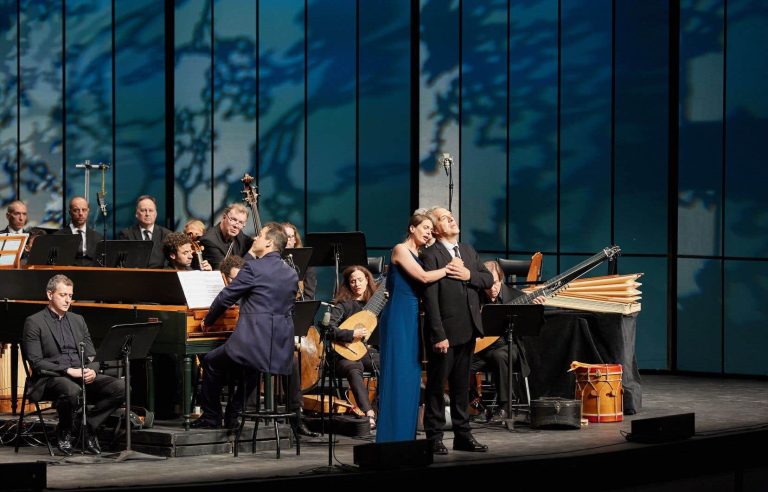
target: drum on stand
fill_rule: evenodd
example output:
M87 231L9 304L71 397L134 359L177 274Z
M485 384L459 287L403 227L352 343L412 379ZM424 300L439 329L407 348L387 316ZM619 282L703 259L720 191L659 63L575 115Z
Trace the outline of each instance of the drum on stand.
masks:
M621 364L584 364L573 362L572 367L576 374L576 387L575 398L582 401L582 417L591 422L623 422L623 405L622 368Z

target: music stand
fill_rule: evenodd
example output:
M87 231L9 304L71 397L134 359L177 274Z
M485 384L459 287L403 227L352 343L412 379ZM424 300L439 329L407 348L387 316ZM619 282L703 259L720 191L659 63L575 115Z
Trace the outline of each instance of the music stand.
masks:
M106 248L106 258L101 266L112 268L147 268L154 243L153 241L137 240L103 240L98 242L96 252L96 258L102 258Z
M81 238L80 235L66 234L67 235L49 234L38 236L33 243L27 259L27 265L45 265L68 266L75 265Z
M111 327L96 353L95 360L99 361L122 360L125 373L125 393L126 397L125 410L126 450L109 457L114 457L116 461L141 460L162 460L166 458L137 452L131 449L131 435L132 431L130 417L130 359L145 359L154 340L159 331L162 324L161 322L149 322L147 323L139 323L116 325Z
M516 337L523 336L538 336L542 327L545 323L543 306L538 304L517 305L503 304L485 304L482 310L482 325L485 336L504 336L507 342L508 354L507 360L508 378L508 395L505 409L507 416L504 423L509 431L514 431L514 419L511 413L511 397L513 393L512 384L512 362L511 357L513 345L517 343Z
M304 280L305 275L312 255L313 249L312 247L303 247L301 248L285 248L283 256L295 270L296 270L300 280Z
M335 279L334 294L340 286L339 278L341 266L359 265L367 266L367 253L365 237L364 233L358 231L354 232L312 233L306 234L306 243L313 248L309 266L335 266Z

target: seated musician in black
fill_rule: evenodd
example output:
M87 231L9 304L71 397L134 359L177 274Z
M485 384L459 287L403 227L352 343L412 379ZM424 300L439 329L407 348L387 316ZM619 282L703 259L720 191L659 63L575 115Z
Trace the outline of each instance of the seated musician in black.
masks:
M163 242L163 252L168 265L166 268L181 271L186 271L193 270L193 264L194 252L193 239L188 235L182 232L174 232L167 235ZM213 270L207 260L203 260L199 270L208 271Z
M223 212L220 221L204 233L199 241L203 248L203 258L209 262L213 269L219 269L219 265L223 259L230 255L245 256L254 241L243 232L248 216L248 209L240 203L235 203L226 207Z
M483 370L488 366L492 372L492 380L496 389L497 399L497 406L490 420L494 423L502 423L507 417L505 407L510 398L517 399L516 394L509 395L509 348L504 337L499 337L492 345L473 355L470 368L472 374ZM481 296L481 304L504 304L524 294L523 292L507 285L503 281L504 275L498 262L493 260L484 262L484 266L492 273L494 282L491 288L484 290ZM520 358L517 344L512 345L512 368L516 367ZM523 376L527 375L527 366L523 364Z
M353 330L342 329L338 327L351 316L361 311L376 290L377 286L369 270L362 266L357 265L346 268L342 274L343 282L339 289L335 298L329 328L329 338L334 341L347 343L361 341L368 333L368 329L360 327ZM336 354L335 371L337 377L342 376L347 379L356 402L359 408L369 419L371 428L375 430L376 422L376 415L371 403L363 376L364 371L377 373L379 365L379 352L369 346L366 354L358 361L348 360Z
M33 372L29 394L33 401L44 399L53 400L58 414L57 441L59 450L66 455L71 455L73 448L71 437L78 434L75 424L81 422L81 417L75 418L75 414L80 408L78 401L81 394L81 384L85 382L87 402L90 406L87 412L86 440L84 449L93 454L100 454L100 449L96 434L98 428L114 410L121 406L125 398L125 384L119 379L99 373L99 362L94 360L96 353L85 319L80 315L70 312L74 290L73 283L68 277L60 274L51 277L46 286L48 305L40 311L28 317L24 325L22 339L23 354L30 364ZM81 369L79 347L83 349L84 369Z

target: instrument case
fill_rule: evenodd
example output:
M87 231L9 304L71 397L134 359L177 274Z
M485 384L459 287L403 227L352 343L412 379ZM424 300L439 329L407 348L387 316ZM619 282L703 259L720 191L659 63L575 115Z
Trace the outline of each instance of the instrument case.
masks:
M581 417L581 400L569 399L557 397L544 397L532 401L530 407L530 416L531 420L530 424L532 428L575 429L580 429Z

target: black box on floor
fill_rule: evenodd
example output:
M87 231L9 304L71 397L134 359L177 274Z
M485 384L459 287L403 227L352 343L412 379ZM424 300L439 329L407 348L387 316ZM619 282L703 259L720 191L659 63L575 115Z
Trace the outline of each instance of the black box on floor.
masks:
M671 441L689 438L695 434L695 413L681 414L643 419L636 419L631 422L631 432L627 437L628 441L646 443L654 443Z
M383 443L375 443L353 446L353 462L363 469L385 469L407 467L418 467L427 466L433 463L432 441L427 439L419 440L402 441Z
M2 490L13 491L39 491L47 487L47 475L46 462L28 462L0 464L0 475L3 481Z

